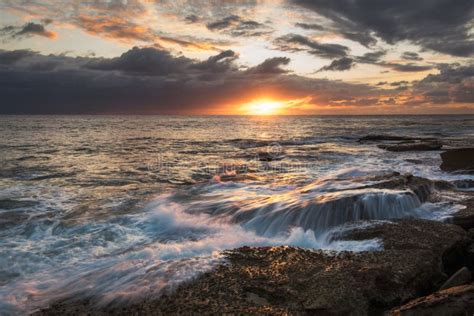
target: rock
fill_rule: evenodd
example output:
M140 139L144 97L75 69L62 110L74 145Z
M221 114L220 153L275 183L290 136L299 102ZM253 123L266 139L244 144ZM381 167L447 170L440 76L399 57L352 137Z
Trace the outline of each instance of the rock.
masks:
M394 152L416 151L426 151L439 150L441 149L443 145L439 143L432 142L430 143L402 143L390 145L378 145L379 148Z
M466 190L474 188L474 180L468 179L464 179L466 180L457 180L453 182L454 186L459 189L464 190Z
M450 218L447 221L447 222L460 226L466 230L468 230L474 228L474 197L471 197L461 202L465 207L456 213ZM473 195L473 193L469 194Z
M468 248L467 246L465 257L466 255L466 265L472 272L474 269L474 244L471 244ZM472 234L471 229L468 233L468 236L472 239L473 232Z
M461 148L457 149L451 149L441 153L442 163L439 167L444 171L474 171L474 148Z
M378 178L372 178L373 181L382 180L382 182L373 185L367 186L369 187L379 189L408 190L412 190L421 202L426 202L429 198L433 190L434 186L434 182L428 179L414 176L410 174L401 175L396 173L394 174L385 176L385 177L377 179Z
M440 290L444 290L453 287L461 285L465 285L471 281L471 273L468 268L464 267L463 267L450 277L440 288Z
M404 136L386 135L379 135L373 134L375 135L368 135L363 137L359 139L359 142L368 141L409 141L420 140L424 138L408 137Z
M342 239L355 239L378 238L383 241L384 250L372 252L329 252L283 246L275 247L244 247L226 252L228 262L186 284L182 284L172 293L166 294L159 298L146 298L141 302L115 308L105 307L101 310L91 302L72 303L68 300L54 304L50 308L39 311L36 315L56 315L74 313L79 305L82 311L107 314L213 314L317 314L332 315L351 314L355 315L378 314L400 303L432 292L446 279L445 274L460 268L461 264L445 264L446 254L459 247L464 247L467 240L466 232L457 226L425 220L407 219L382 223L348 232Z
M474 287L473 283L468 285L465 285L454 287L434 293L430 295L413 300L401 306L397 307L385 314L387 315L420 316L429 316L434 315L441 316L464 315L472 315L474 312Z
M262 152L258 152L256 156L258 161L264 161L266 162L275 161L281 160L285 157L280 153Z

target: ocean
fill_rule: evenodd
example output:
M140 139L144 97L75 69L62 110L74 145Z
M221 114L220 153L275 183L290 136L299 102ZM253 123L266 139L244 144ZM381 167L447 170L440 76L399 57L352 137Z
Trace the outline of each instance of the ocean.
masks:
M371 185L394 173L409 174L434 180L474 180L474 175L446 173L440 170L440 150L412 152L391 152L377 147L378 142L360 142L360 138L370 134L430 138L442 141L446 147L472 146L474 137L474 116L282 116L256 117L234 116L0 116L0 314L20 314L33 311L59 299L89 299L99 306L123 304L164 293L225 261L222 251L243 246L263 246L286 245L331 251L377 251L384 248L380 240L339 241L332 236L350 227L354 221L370 219L384 221L392 218L415 217L443 220L459 208L455 200L425 203L409 192L392 189L374 189Z

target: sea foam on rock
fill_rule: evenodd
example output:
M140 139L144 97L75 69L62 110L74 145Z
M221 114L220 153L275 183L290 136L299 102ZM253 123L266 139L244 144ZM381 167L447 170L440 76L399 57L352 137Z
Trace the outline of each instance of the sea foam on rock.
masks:
M434 291L446 280L446 276L462 266L463 262L456 262L456 249L463 248L468 241L466 232L457 226L425 220L405 219L349 231L343 238L352 239L381 238L385 247L383 251L356 253L350 252L324 252L285 246L273 247L245 247L226 252L228 263L217 267L214 271L203 274L191 283L182 284L175 292L158 298L147 299L133 305L96 311L100 313L128 314L132 312L140 314L211 314L234 313L238 314L257 313L323 313L331 315L347 314L362 315L385 310L414 298ZM36 315L53 315L88 312L92 310L88 302L58 302Z

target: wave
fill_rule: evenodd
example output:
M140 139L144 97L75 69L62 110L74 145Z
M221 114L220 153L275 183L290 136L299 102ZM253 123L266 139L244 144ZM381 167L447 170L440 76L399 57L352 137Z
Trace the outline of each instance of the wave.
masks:
M446 203L424 203L424 193L410 190L379 189L372 186L386 179L386 172L369 178L362 170L346 169L302 187L298 185L252 182L216 182L182 187L171 194L158 196L139 212L104 217L76 219L73 225L59 214L49 217L32 217L5 236L4 244L9 246L0 249L0 279L7 279L0 287L0 312L7 314L22 314L33 311L57 300L87 300L100 307L128 303L138 299L158 296L172 290L179 284L190 280L224 262L222 251L243 246L265 246L288 245L307 248L328 250L375 251L383 249L383 241L376 239L352 241L343 238L347 231L365 225L377 225L382 220L405 217L419 217L443 220L452 208Z
M68 228L57 223L55 229L51 228L43 231L37 231L32 237L37 247L54 258L41 258L29 251L25 251L20 255L10 259L23 264L13 266L7 258L13 254L7 250L1 250L0 270L17 275L16 279L0 287L0 310L6 314L20 314L33 311L57 300L90 300L98 306L108 306L116 304L122 304L151 296L155 297L173 289L176 285L189 280L223 262L222 250L246 246L263 246L290 245L300 247L334 250L353 250L357 251L381 249L381 242L377 240L353 241L334 240L333 234L340 234L341 228L318 236L311 230L295 227L284 233L277 234L271 237L263 236L242 226L220 221L206 214L190 214L179 204L172 201L171 196L160 196L146 207L144 213L122 216L100 223L85 222L81 225ZM77 236L81 233L77 243L67 243L68 236Z

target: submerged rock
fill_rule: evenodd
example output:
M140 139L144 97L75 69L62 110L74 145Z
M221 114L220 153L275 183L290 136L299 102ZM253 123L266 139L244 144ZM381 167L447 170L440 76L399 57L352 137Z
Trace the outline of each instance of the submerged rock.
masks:
M387 135L380 135L375 134L371 135L368 135L363 137L359 139L359 142L366 141L410 141L422 139L424 138L409 137L405 136Z
M429 142L431 143L402 143L390 145L378 145L379 148L394 152L416 151L428 151L439 150L441 149L443 145L439 143L433 142Z
M100 314L110 313L117 314L242 314L255 313L300 314L307 313L331 315L380 313L396 305L437 289L446 279L445 273L451 273L463 266L451 256L456 253L456 249L464 247L468 240L466 232L457 226L424 220L406 219L358 229L340 237L346 240L373 238L381 238L385 250L374 252L328 252L282 246L253 248L245 247L227 252L228 263L217 267L214 271L206 273L189 283L181 285L173 292L158 298L148 298L129 306L96 308L91 302L59 302L37 313L39 315L79 314L83 313Z
M420 217L420 205L428 200L433 190L433 182L427 179L394 173L365 178L364 181L375 183L333 192L323 192L319 191L321 183L311 184L301 189L300 195L278 200L273 203L257 204L252 208L228 209L229 213L233 222L264 236L273 236L279 233L287 231L293 227L300 227L306 230L310 229L318 234L339 225L360 220L385 220L410 217Z
M262 151L264 152L258 152L256 155L256 159L260 161L268 162L273 161L278 161L284 159L284 155L281 153L276 153L268 152Z
M474 172L474 148L459 148L457 149L451 149L441 153L442 163L439 167L444 171L463 171Z
M419 316L429 316L434 315L441 316L464 315L472 315L474 312L474 287L473 283L468 285L465 285L454 287L434 293L430 295L413 300L401 306L395 308L386 314L388 315Z

